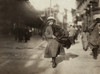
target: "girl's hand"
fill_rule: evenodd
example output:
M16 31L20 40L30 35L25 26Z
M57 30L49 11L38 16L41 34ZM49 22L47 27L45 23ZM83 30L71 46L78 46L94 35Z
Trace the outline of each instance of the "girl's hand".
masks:
M52 37L53 39L56 38L53 34Z

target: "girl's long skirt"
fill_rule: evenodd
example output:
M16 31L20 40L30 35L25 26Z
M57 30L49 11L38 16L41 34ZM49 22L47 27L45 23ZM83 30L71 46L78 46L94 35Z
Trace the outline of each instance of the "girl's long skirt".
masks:
M48 43L46 48L45 51L44 57L47 58L58 57L56 56L60 54L64 55L65 53L64 49L60 43L57 43L59 42L54 39L48 39L47 41Z

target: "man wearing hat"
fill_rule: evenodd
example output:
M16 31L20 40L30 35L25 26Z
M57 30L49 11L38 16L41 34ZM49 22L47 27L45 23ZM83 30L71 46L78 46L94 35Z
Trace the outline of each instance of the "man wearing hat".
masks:
M93 58L96 59L97 59L98 54L98 50L100 46L100 14L95 14L93 19L94 19L93 25L92 23L89 27L90 34L88 40L89 38L89 43L91 50L92 48Z
M45 34L47 41L48 44L47 45L44 56L46 58L52 58L52 66L54 69L57 65L56 60L57 55L60 54L64 54L64 50L61 44L57 42L59 41L56 40L56 36L54 34L52 27L52 25L55 25L55 18L53 17L48 17L47 20L47 26L45 32Z

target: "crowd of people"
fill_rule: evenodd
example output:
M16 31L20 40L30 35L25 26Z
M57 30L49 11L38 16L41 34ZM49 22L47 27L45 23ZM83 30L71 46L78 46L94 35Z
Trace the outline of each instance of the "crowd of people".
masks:
M21 41L28 42L26 41L30 40L31 35L30 28L28 26L24 25L15 25L14 28L14 32L13 30L14 34L15 40L19 42L23 42Z

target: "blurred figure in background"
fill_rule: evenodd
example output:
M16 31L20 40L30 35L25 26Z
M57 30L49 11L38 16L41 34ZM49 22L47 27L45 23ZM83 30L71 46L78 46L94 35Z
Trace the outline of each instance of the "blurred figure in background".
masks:
M27 42L28 41L30 36L29 35L29 30L27 26L25 26L24 30L24 34L25 42Z
M94 18L94 22L89 26L89 34L90 32L89 39L89 45L92 50L94 60L95 59L97 59L98 54L98 50L100 47L100 33L99 35L100 29L100 18L96 18L95 20Z
M13 25L13 31L14 37L17 42L18 39L18 26L15 22Z
M75 30L74 26L70 25L69 30L68 28L69 36L70 40L72 44L75 44L75 40L76 28Z

